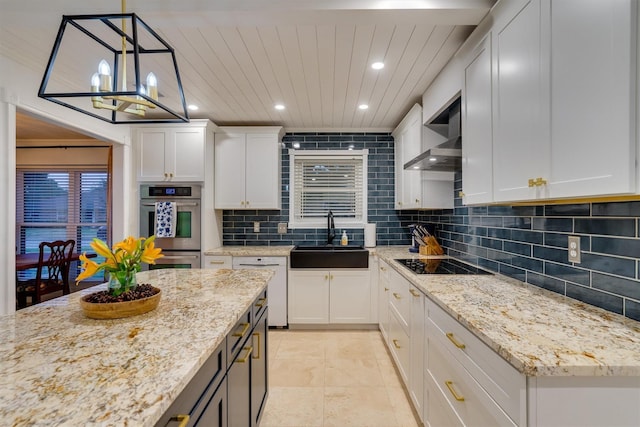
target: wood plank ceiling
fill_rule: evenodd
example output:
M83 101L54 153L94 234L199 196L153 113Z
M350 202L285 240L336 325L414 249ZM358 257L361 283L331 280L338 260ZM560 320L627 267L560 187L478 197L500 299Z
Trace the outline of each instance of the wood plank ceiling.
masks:
M153 2L129 1L128 10L135 12L175 48L187 103L197 105L199 111L190 113L193 118L208 118L219 125L283 125L289 130L392 130L415 102L419 102L424 91L493 4L493 0L415 0L409 1L337 0L283 0L266 2L261 0L180 1L159 0ZM0 53L41 73L45 67L62 14L118 12L120 2L80 2L73 0L50 0L44 5L37 0L3 1L0 5ZM77 70L76 82L89 81L89 71ZM386 67L378 71L371 69L370 64L382 60ZM273 108L278 102L286 106L281 112ZM368 110L358 109L359 104L368 104Z

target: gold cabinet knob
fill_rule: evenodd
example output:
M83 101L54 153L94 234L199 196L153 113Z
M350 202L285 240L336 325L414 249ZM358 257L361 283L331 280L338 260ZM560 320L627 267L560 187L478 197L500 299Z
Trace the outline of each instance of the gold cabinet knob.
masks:
M459 191L458 196L462 198L463 197L465 197L465 193L463 191Z
M415 297L419 297L420 295L420 293L413 289L410 289L410 293Z
M528 187L531 188L535 186L536 185L536 181L533 179L528 179Z

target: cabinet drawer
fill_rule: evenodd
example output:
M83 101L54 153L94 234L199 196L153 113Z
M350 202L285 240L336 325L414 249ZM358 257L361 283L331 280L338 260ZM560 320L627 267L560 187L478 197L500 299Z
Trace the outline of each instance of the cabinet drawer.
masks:
M409 291L411 285L407 280L394 270L392 270L390 276L390 293L389 298L390 304L395 310L401 325L407 334L409 334L409 327L411 308L411 301L412 297Z
M489 395L462 366L452 355L450 351L442 346L437 340L433 342L429 337L428 348L428 362L427 373L430 378L428 385L430 389L429 394L430 398L439 392L453 409L457 417L467 426L512 426L516 425L511 419Z
M203 259L203 268L208 269L232 269L232 256L216 255L205 255Z
M439 345L450 351L452 355L491 396L510 417L515 420L524 419L520 411L525 409L526 378L479 339L443 310L430 300L427 300L428 319L427 326L427 333L430 338L430 346Z
M410 364L410 342L408 334L401 325L396 311L390 304L389 321L388 346L404 383L408 386L408 376Z
M227 336L227 365L230 366L236 356L242 349L243 345L251 334L252 324L252 318L251 316L252 312L251 307L241 316Z

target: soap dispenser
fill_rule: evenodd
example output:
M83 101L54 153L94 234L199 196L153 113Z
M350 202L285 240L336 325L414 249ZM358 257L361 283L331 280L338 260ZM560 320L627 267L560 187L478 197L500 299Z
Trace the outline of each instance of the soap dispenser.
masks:
M343 230L343 233L341 237L341 245L343 246L347 246L348 244L348 237L346 233L346 230Z

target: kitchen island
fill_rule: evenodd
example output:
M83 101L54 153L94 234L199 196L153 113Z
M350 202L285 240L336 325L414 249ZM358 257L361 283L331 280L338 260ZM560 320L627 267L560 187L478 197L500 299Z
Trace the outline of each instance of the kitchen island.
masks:
M103 285L51 300L0 318L0 418L6 426L153 426L161 417L210 356L224 341L238 320L264 291L273 272L264 270L202 270L162 269L138 273L138 283L149 283L162 289L162 298L157 309L147 314L116 320L95 320L86 318L81 311L78 300L84 295L102 289Z

